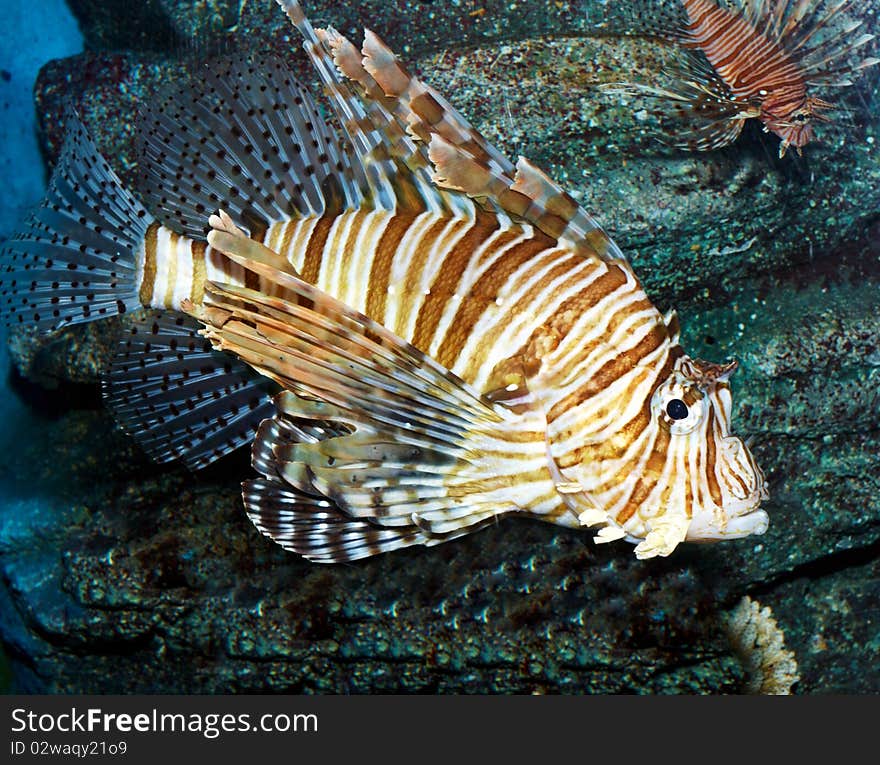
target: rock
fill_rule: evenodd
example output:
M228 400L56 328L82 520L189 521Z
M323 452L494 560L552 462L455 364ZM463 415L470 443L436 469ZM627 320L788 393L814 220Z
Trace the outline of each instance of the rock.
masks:
M663 51L639 38L590 37L599 3L519 3L550 14L515 13L507 3L483 3L484 13L471 15L467 4L375 3L338 7L311 2L310 14L352 36L367 22L510 156L523 153L561 181L613 233L659 308L678 308L689 353L715 361L736 357L734 429L755 438L755 455L769 477L771 526L765 537L676 550L672 558L637 562L627 544L596 547L586 534L513 520L440 548L409 550L346 567L321 567L289 555L253 530L242 512L237 483L251 472L242 453L195 477L175 467L153 468L101 410L72 406L29 425L8 469L16 490L0 516L0 624L19 687L44 692L420 692L733 693L742 687L743 673L724 632L724 616L746 593L770 606L800 664L799 693L872 692L878 636L865 614L878 593L880 379L879 239L880 173L874 142L880 121L859 99L877 100L876 75L846 96L854 119L825 127L803 157L776 158L777 143L753 132L723 151L690 155L668 150L651 138L652 122L632 103L596 88L633 69L646 72L662 63ZM52 162L63 134L63 98L71 94L100 146L126 182L135 182L132 120L139 101L192 66L178 57L174 41L198 38L207 50L231 40L281 53L303 78L311 75L275 3L206 3L193 13L191 3L154 0L138 10L161 34L150 38L120 27L119 15L128 4L77 0L92 52L47 65L36 88L46 154ZM23 334L13 338L13 355L29 386L95 383L115 341L115 329L91 324L37 345Z

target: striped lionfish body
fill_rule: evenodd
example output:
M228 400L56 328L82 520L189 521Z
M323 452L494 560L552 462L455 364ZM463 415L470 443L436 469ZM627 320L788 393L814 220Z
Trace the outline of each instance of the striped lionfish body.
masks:
M657 312L619 249L573 199L523 157L513 166L437 93L406 71L389 49L368 31L361 51L333 30L314 30L297 2L278 0L300 32L344 134L327 128L310 97L279 62L233 62L170 94L142 120L145 208L117 180L80 129L52 184L47 202L6 251L2 288L6 315L48 329L142 306L162 311L134 325L109 373L108 399L123 420L159 457L178 456L198 467L242 441L254 426L253 463L261 477L244 482L245 507L259 530L315 562L351 560L412 544L433 545L474 531L506 515L527 515L569 527L593 526L598 542L627 537L640 557L667 555L682 541L736 538L766 530L764 479L744 443L731 433L729 376L735 367L689 359L678 343L677 319ZM68 263L97 275L85 291L68 272Z
M642 92L673 102L675 109L698 126L690 133L673 139L673 145L699 150L717 149L736 140L746 119L757 118L765 131L775 133L781 140L779 155L783 157L790 146L798 151L814 138L813 126L816 121L829 121L823 113L835 105L814 95L818 88L851 85L851 77L880 60L872 57L857 59L857 52L874 38L873 34L859 33L863 20L844 20L841 14L858 6L850 0L737 0L727 3L716 0L680 0L683 16L676 25L661 25L661 35L682 47L674 84L664 88L645 85L612 86L609 90Z

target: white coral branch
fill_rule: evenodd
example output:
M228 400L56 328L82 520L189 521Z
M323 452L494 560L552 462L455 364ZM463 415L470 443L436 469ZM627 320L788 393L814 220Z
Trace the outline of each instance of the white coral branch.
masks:
M769 607L763 607L746 595L728 617L728 633L732 644L747 672L747 684L745 689L747 693L771 695L789 695L792 687L800 678L794 653L785 647L784 633L775 620Z

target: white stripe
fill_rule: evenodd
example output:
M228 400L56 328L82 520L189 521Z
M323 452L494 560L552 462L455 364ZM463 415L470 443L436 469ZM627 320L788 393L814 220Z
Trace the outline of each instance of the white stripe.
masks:
M177 260L177 271L171 307L180 311L181 301L190 297L192 288L193 272L193 255L192 250L193 240L187 237L180 236L178 240L175 256Z
M220 283L227 283L239 286L244 286L244 269L233 262L225 255L221 252L208 246L205 253L206 280Z
M160 226L157 231L156 242L156 273L150 307L159 308L166 308L165 301L168 286L169 266L169 258L175 256L171 251L170 239L171 233L166 227Z
M328 293L344 300L337 290L337 286L341 284L343 280L342 274L343 256L345 248L351 235L351 229L357 219L357 214L353 212L348 212L338 216L332 225L324 246L316 286ZM347 278L351 281L357 282L363 292L365 281L361 274L348 274Z
M458 285L435 285L437 289L449 289L452 293L446 303L429 347L429 355L436 357L462 302L471 291L475 283L492 264L499 260L512 248L532 237L533 229L529 226L523 226L523 233L503 247L496 246L498 237L507 233L511 229L500 229L495 232L473 253L461 275ZM458 359L465 359L470 356L463 348ZM489 254L485 264L479 261ZM476 333L471 332L471 340Z

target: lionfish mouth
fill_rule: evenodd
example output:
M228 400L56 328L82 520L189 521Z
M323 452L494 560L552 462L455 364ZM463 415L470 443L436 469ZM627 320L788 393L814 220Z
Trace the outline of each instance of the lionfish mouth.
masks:
M761 503L769 498L764 472L756 465L746 445L746 452L753 476L753 480L750 487L744 492L732 491L732 497L725 503L724 510L727 522L720 525L717 538L737 538L754 534L761 535L767 530L769 523L769 518L766 512L760 509Z
M722 506L707 507L695 513L687 532L687 540L697 542L708 542L763 534L767 530L769 523L768 513L760 509L761 503L769 498L765 475L755 461L751 453L752 437L745 441L731 437L722 441L722 445L733 468L726 482Z

